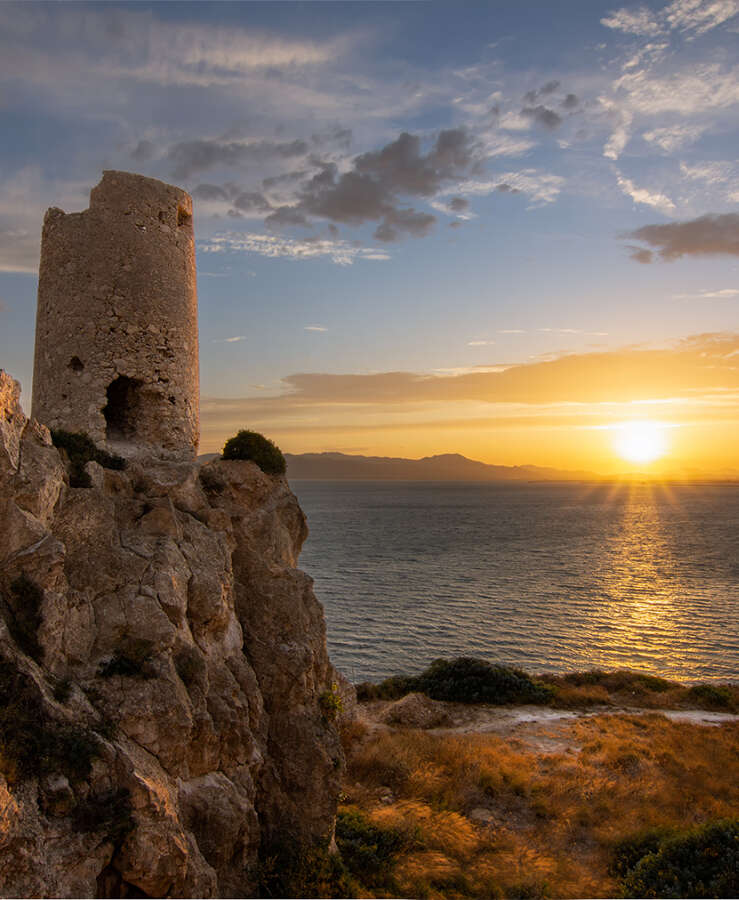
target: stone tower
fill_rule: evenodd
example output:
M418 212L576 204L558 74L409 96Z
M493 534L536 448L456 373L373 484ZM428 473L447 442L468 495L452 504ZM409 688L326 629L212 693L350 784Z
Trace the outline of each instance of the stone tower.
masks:
M150 178L124 172L104 171L102 180L91 192L89 210L68 214L54 207L47 211L43 227L39 281L33 387L32 416L50 427L87 433L96 442L126 456L153 454L164 458L185 459L195 456L199 438L199 382L196 277L191 197L183 190Z

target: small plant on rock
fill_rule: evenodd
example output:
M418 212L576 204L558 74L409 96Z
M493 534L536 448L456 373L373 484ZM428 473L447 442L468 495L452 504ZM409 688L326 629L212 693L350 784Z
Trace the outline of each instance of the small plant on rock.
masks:
M323 691L319 696L318 701L320 709L324 718L333 722L342 711L342 701L338 691L338 687L336 683L332 683L331 688Z
M280 475L286 472L286 464L283 454L273 442L257 432L246 430L242 430L226 442L222 455L223 460L247 460L256 463L263 472L272 475Z

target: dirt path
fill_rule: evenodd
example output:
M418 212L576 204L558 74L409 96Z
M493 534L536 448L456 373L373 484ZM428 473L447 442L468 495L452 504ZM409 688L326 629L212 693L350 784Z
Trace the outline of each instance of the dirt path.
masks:
M574 710L562 710L530 705L510 707L498 707L433 701L423 698L422 703L429 713L427 725L420 724L419 719L403 721L402 713L395 722L391 721L395 704L390 701L375 701L359 705L359 714L372 731L402 727L422 727L431 733L442 734L491 734L521 742L527 748L543 753L577 752L580 748L574 740L570 726L579 719L610 715L661 715L673 721L689 723L707 727L715 727L728 723L739 721L739 715L714 711L687 709L652 709L621 707L593 707Z

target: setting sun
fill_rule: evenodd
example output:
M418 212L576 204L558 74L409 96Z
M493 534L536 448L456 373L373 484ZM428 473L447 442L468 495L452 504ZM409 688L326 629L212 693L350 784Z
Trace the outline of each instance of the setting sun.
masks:
M640 420L621 423L616 428L614 443L615 449L619 456L630 462L637 463L649 463L665 455L667 451L667 445L665 437L664 426L660 423L648 420Z

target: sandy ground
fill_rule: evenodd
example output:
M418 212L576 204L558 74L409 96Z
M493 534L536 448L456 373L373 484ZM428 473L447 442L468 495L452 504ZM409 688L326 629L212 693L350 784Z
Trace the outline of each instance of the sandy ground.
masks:
M739 721L739 715L705 710L648 709L623 707L596 707L573 710L562 710L530 705L507 707L464 704L432 701L446 720L444 726L424 729L434 734L493 734L521 743L522 747L544 753L577 752L580 748L573 738L570 726L575 720L596 716L619 715L661 715L674 721L691 723L707 727L716 727L726 723ZM373 701L359 705L358 714L373 731L398 727L386 724L382 720L391 705L392 701Z

